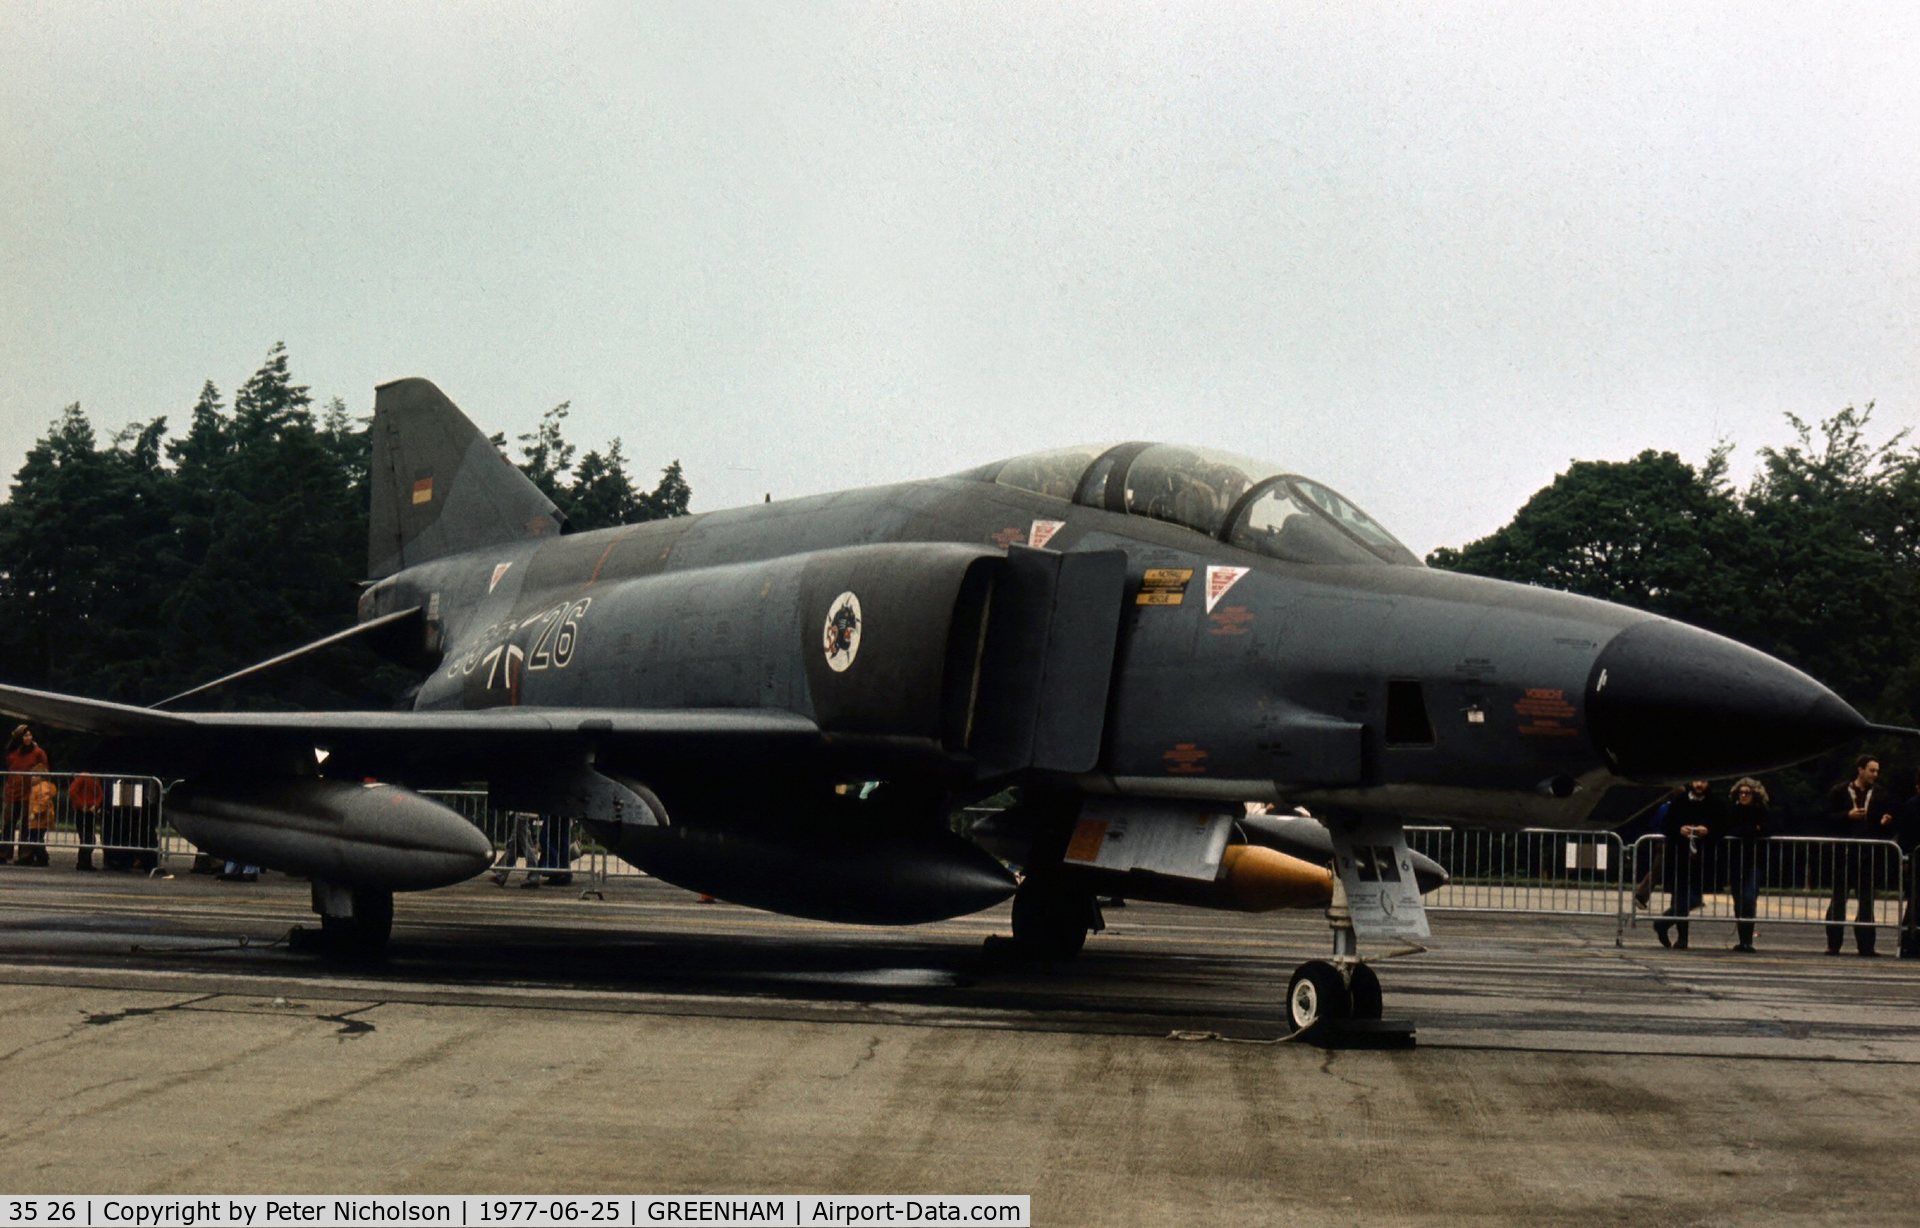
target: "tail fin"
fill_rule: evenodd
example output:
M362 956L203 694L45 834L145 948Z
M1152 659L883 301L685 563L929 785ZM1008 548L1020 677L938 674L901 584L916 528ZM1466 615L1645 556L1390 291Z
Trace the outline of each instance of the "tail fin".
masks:
M368 578L378 579L423 562L489 546L559 534L565 519L554 504L489 441L432 382L414 377L377 386L373 420Z

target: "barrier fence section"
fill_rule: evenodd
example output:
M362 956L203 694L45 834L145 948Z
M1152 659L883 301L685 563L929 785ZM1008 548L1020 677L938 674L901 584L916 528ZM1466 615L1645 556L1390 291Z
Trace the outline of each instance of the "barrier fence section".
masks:
M154 873L163 872L163 784L154 777L63 772L0 773L0 860L49 866L55 858L69 858L76 868Z
M1449 871L1449 883L1424 897L1428 910L1469 913L1528 913L1609 917L1616 921L1616 946L1623 943L1628 911L1625 870L1629 856L1619 836L1613 832L1534 829L1511 832L1441 826L1407 827L1408 847L1435 860Z
M1917 885L1912 862L1893 841L1791 836L1710 841L1646 834L1626 847L1615 833L1538 829L1509 833L1450 827L1407 828L1409 845L1449 869L1450 883L1425 897L1427 907L1436 911L1611 916L1616 920L1616 945L1623 945L1625 931L1643 920L1828 926L1829 944L1837 944L1847 927L1870 926L1876 931L1903 929L1915 919L1906 904ZM1751 930L1736 930L1743 942L1752 939Z
M522 886L580 886L582 895L602 893L612 859L572 818L494 808L486 790L422 790L422 794L455 810L484 833L495 847L495 861L488 873L499 886L517 878Z
M1911 864L1894 841L1782 836L1747 841L1690 839L1643 835L1633 846L1634 901L1649 920L1728 921L1772 924L1849 926L1871 924L1877 930L1898 928L1903 924L1904 902L1912 885ZM1844 933L1829 933L1830 945Z

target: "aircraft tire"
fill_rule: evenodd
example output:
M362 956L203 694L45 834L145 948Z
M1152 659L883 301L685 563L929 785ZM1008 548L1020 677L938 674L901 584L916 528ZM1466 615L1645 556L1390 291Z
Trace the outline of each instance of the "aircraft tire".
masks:
M1383 994L1379 979L1368 964L1358 964L1353 968L1348 985L1351 1008L1351 1017L1357 1020L1379 1020L1382 1016L1384 1007Z
M356 890L353 894L354 915L347 917L323 915L321 919L322 933L328 953L341 958L364 959L377 957L383 953L390 938L393 915L393 897L391 892L372 890Z
M1041 877L1028 877L1015 894L1012 912L1012 927L1015 942L1036 958L1051 960L1071 960L1083 949L1091 928L1094 907L1091 895L1060 887Z
M1346 981L1332 964L1320 959L1301 964L1290 980L1287 996L1288 1022L1300 1036L1311 1039L1323 1032L1329 1021L1345 1019L1351 1016L1352 1002Z

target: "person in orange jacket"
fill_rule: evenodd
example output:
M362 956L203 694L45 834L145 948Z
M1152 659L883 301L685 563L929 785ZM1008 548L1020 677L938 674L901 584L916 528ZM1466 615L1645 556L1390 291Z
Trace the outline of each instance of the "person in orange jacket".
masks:
M5 769L7 773L3 794L3 821L0 828L0 865L10 860L25 865L48 865L48 859L43 838L31 824L30 811L31 789L34 782L29 774L49 772L50 763L45 749L37 745L29 725L21 724L13 730L5 749Z

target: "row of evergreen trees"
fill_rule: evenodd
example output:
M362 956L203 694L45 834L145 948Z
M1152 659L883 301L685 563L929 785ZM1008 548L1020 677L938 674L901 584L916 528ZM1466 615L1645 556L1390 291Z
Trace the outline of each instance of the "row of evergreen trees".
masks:
M185 435L170 439L166 416L128 426L103 444L79 404L69 406L27 455L0 514L0 675L10 682L140 703L148 703L350 624L365 565L371 447L368 427L335 397L316 412L308 388L294 383L285 347L277 344L228 405L210 380L192 405ZM534 432L521 437L522 468L581 530L685 514L692 493L676 460L650 492L635 487L618 440L578 458L562 432L568 405L550 409ZM388 705L406 681L366 653L343 650L276 679L275 700L313 707Z

